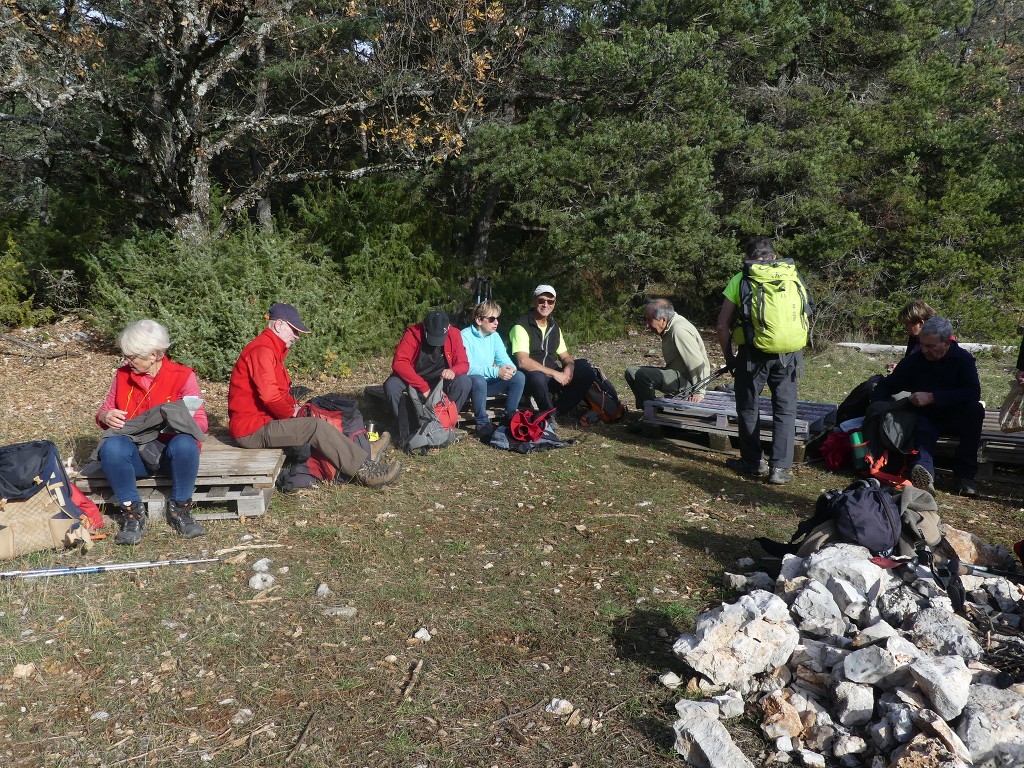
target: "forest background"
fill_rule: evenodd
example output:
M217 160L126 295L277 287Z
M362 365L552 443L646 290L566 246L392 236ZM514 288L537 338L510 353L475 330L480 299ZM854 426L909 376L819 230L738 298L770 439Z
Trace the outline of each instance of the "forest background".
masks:
M770 234L783 255L797 259L816 299L814 343L845 337L900 341L894 311L910 298L922 297L952 319L961 339L1015 341L1024 291L1021 63L1024 3L994 0L879 0L875 2L771 0L570 2L458 0L152 0L148 2L0 0L0 328L32 324L78 310L111 334L137 317L153 316L170 327L175 358L221 380L273 301L294 302L317 333L297 349L293 367L344 375L355 360L392 349L402 329L434 305L458 313L469 302L475 277L485 275L512 320L538 281L558 286L562 321L579 342L620 334L647 295L667 295L697 325L713 324L726 280L740 267L743 242L752 234Z

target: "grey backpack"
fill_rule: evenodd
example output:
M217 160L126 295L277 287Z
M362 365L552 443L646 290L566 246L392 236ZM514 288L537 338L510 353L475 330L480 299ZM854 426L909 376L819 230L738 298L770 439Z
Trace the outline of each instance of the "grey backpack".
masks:
M446 447L459 439L455 429L446 428L438 417L437 408L444 396L442 386L444 381L439 381L425 399L412 386L408 386L408 395L419 426L414 433L410 435L404 447L409 453L425 454L428 449Z

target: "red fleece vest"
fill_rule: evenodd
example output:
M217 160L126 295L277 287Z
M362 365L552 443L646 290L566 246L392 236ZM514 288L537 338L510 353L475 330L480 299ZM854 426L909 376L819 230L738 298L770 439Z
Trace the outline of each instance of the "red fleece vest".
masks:
M148 389L141 384L140 377L132 371L129 365L122 366L116 372L115 407L126 412L128 420L156 406L181 399L182 390L193 370L186 366L176 363L165 357L159 371Z

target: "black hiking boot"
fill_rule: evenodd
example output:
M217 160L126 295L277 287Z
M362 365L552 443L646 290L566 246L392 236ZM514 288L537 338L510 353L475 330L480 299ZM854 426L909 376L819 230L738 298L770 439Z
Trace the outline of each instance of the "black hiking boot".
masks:
M117 545L136 546L141 542L145 528L146 520L146 513L141 502L126 502L118 505L121 518L120 523L121 529L115 537L114 542Z
M178 534L187 539L203 536L206 532L203 526L192 518L192 501L190 499L182 502L170 501L166 516L167 522Z

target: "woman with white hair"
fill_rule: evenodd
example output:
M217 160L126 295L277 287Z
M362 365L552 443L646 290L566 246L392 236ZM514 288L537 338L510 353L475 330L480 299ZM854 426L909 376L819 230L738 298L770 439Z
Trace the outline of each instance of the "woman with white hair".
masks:
M141 542L146 522L146 513L137 488L137 479L160 473L171 476L172 483L167 515L168 524L186 539L204 535L206 530L192 518L192 501L199 464L199 443L191 434L167 432L142 448L127 434L112 435L102 440L99 450L99 460L119 505L121 529L115 538L116 545L136 545ZM146 319L129 324L116 341L123 354L124 363L118 370L96 418L97 424L104 429L122 430L128 422L153 408L189 397L199 398L200 391L195 373L191 368L174 362L167 355L170 340L166 328L154 320ZM209 427L206 413L201 403L192 416L200 432L205 433Z

